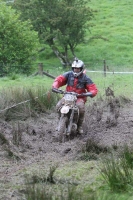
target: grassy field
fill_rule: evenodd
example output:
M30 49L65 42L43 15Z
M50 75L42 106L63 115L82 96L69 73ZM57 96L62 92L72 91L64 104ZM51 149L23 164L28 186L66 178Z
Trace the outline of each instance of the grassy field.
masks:
M12 79L12 77L5 77L0 79L0 89L11 87L22 87L20 86L25 87L36 87L40 86L45 85L46 88L50 88L53 80L50 78L46 78L46 76L43 77L41 76L27 77L19 75L14 78L16 79Z
M91 8L95 10L94 18L93 22L93 26L88 34L85 45L83 45L81 49L79 48L78 56L80 57L87 62L88 66L88 67L96 69L99 68L103 65L103 60L105 59L110 67L112 69L129 69L127 70L132 69L133 58L132 55L133 51L132 42L132 30L133 26L132 19L133 16L132 11L133 1L129 0L126 1L124 0L119 1L119 0L114 1L110 0L94 0L89 3L89 4ZM90 40L91 37L98 38L100 39Z

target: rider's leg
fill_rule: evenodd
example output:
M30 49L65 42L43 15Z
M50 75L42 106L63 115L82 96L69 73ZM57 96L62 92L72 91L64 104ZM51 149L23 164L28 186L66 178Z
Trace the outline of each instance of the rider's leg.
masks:
M64 101L64 98L63 98L59 100L56 106L56 108L58 116L58 120L59 120L61 115L60 114L60 109ZM56 128L56 132L58 129L58 125Z
M85 104L83 100L82 99L78 99L76 103L79 109L79 119L77 124L78 128L78 132L79 134L83 134L83 128L82 127L84 119L85 113Z
M59 100L56 106L56 108L58 115L58 120L60 117L60 108L61 108L64 101L64 98L63 98Z

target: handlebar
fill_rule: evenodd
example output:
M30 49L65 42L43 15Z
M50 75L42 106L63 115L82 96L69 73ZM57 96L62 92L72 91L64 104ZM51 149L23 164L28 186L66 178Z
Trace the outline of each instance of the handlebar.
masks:
M52 87L52 92L63 94L64 94L64 91L59 89L53 88Z
M92 97L92 93L90 92L80 94L73 92L64 91L60 89L54 88L52 88L52 92L58 93L61 94L70 94L74 95L78 97L80 97L87 96L85 97L89 96Z
M60 89L52 88L52 91L56 93L65 94L70 94L78 96L79 94L74 92L70 92L61 90Z

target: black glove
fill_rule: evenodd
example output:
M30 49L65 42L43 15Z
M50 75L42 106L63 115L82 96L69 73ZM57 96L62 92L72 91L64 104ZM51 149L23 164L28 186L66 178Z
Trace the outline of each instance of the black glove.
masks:
M52 92L63 94L64 92L63 91L56 88L52 88Z

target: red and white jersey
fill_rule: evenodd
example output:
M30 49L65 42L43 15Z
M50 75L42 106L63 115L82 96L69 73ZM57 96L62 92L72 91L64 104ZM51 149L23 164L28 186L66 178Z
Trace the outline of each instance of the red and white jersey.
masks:
M96 96L96 95L98 91L98 90L96 86L88 76L84 73L83 73L79 76L78 77L74 77L73 71L70 71L63 74L64 75L59 75L54 81L54 82L52 86L52 88L58 88L63 86L66 85L66 91L75 92L79 94L83 93L90 92L92 93L92 97ZM87 97L82 97L82 99L83 99L85 103L87 99Z

